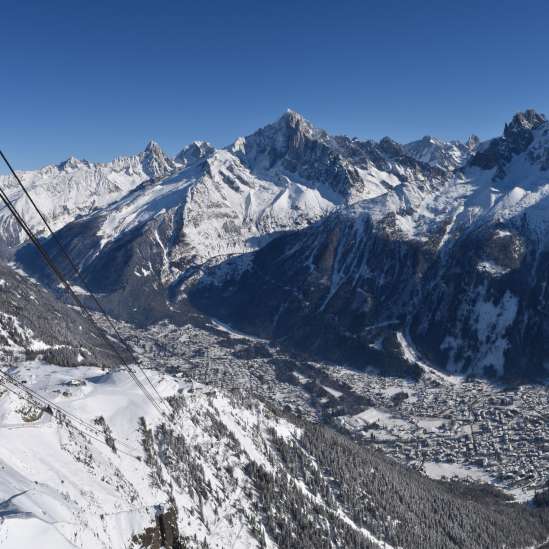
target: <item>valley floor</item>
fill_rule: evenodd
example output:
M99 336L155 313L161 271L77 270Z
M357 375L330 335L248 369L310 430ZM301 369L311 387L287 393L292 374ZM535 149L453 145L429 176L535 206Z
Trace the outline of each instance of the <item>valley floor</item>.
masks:
M525 499L538 483L534 475L523 486L495 476L524 461L524 468L535 465L540 476L546 472L545 451L534 452L534 447L504 454L509 444L498 449L501 459L472 467L484 445L501 439L473 426L474 422L492 427L510 411L535 422L534 407L542 404L542 388L521 388L512 393L480 383L470 384L428 373L418 383L379 377L372 372L360 373L294 358L258 338L251 338L220 325L176 327L163 323L141 331L120 323L120 327L144 359L151 382L168 405L169 413L162 417L131 381L126 372L89 366L61 367L44 363L41 359L2 361L2 369L73 416L67 416L21 398L0 386L0 546L12 549L35 548L37 539L44 548L126 549L175 547L178 539L189 549L373 548L478 549L507 546L522 549L545 540L549 531L549 514L506 501L500 494L471 485L436 482L387 458L372 445L434 477L454 475L496 481ZM323 421L365 444L365 448L319 425ZM508 420L507 436L511 442L519 431L517 423ZM290 418L298 413L317 424ZM74 416L84 419L88 428L73 420ZM491 406L496 412L496 419L486 411Z
M493 483L520 501L528 500L549 478L549 393L547 385L510 386L478 380L468 380L427 369L419 381L380 376L372 367L363 372L311 361L302 356L292 356L269 342L245 335L213 320L210 326L202 327L191 326L177 327L163 322L143 331L121 324L126 334L138 347L150 366L161 363L168 371L182 373L198 381L226 388L242 388L266 402L310 420L328 423L365 444L379 447L399 461L417 469L434 478L458 478Z

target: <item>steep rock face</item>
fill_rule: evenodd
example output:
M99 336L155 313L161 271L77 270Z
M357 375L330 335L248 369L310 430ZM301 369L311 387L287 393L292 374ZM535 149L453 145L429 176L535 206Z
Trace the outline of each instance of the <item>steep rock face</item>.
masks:
M191 302L200 308L249 332L286 342L304 352L312 353L332 361L350 363L357 367L380 367L388 373L417 375L418 371L399 360L394 338L388 337L384 345L377 345L389 328L403 326L405 306L414 298L417 278L421 276L427 253L417 244L395 238L394 228L388 219L386 231L376 229L369 215L356 207L347 211L337 212L319 224L300 232L277 239L255 254L244 269L231 268L231 261L221 265L204 276L190 294ZM236 278L231 277L232 272L239 273ZM241 258L235 258L232 263L237 263Z
M210 156L215 150L213 146L209 143L204 141L195 141L180 151L180 153L175 157L175 161L182 166L186 167Z
M143 172L150 178L153 179L164 176L174 170L176 166L176 163L164 153L158 143L150 140L144 152L137 156L142 165Z
M319 185L327 185L329 189L341 196L348 202L383 194L403 181L417 179L444 179L444 172L431 167L408 156L402 147L386 137L378 143L371 141L362 141L344 136L330 136L324 131L316 128L300 115L292 111L288 111L277 122L259 130L250 136L237 140L231 150L248 166L259 173L270 172L280 173Z
M298 114L293 111L289 111L276 122L259 130L250 136L236 141L232 148L233 152L250 168L260 173L278 170L283 173L290 174L306 181L316 182L325 184L334 192L340 195L346 195L350 193L354 183L358 182L357 174L348 170L342 165L337 156L326 143L327 134L321 130L315 128Z
M515 377L521 379L544 378L547 374L549 324L546 315L547 247L540 248L538 242L511 226L496 228L491 226L469 233L452 247L452 253L443 258L439 257L430 267L421 285L421 297L412 313L411 332L415 344L431 362L452 372L463 372L483 375Z
M404 145L404 149L407 154L418 160L437 167L447 170L453 170L466 164L473 154L479 143L478 137L472 135L465 144L459 141L453 141L445 142L431 136L426 136L419 140Z
M111 311L125 311L126 318L148 322L171 313L173 305L167 301L185 281L215 263L235 254L247 253L258 249L280 234L304 228L315 222L339 205L356 200L360 196L383 196L395 186L404 184L421 192L443 183L448 178L444 171L419 162L406 155L400 146L387 138L378 143L353 140L343 137L332 138L292 111L276 122L237 142L226 150L214 150L205 142L194 142L176 157L176 169L168 176L143 183L115 202L65 226L58 234L84 270L87 278L96 291L112 294L106 301L116 302ZM17 257L37 275L41 274L39 264L32 261L32 252L24 248ZM154 152L157 148L152 144L147 150ZM48 245L54 252L55 246L49 241Z
M522 113L517 113L509 124L505 125L503 136L482 144L475 155L471 160L471 165L487 170L496 168L496 175L497 179L503 179L507 173L506 168L511 162L515 156L526 152L534 142L536 135L539 141L539 134L547 135L547 121L545 116L532 110L528 110ZM530 151L529 159L534 163L540 159L536 157L536 147ZM543 162L540 167L546 170L548 165Z
M335 213L304 231L276 240L249 258L240 270L228 263L218 267L202 278L191 292L191 301L214 315L212 304L216 302L220 317L254 333L274 337L334 361L345 360L362 367L381 363L386 369L385 356L394 357L395 340L402 347L402 334L433 365L457 373L533 378L546 377L548 362L546 300L549 217L546 211L549 178L544 164L549 145L549 127L541 115L527 113L516 115L503 136L483 145L483 150L500 147L507 149L497 168L479 169L478 154L446 184L426 185L403 183L387 194L361 202ZM522 144L516 149L515 135Z

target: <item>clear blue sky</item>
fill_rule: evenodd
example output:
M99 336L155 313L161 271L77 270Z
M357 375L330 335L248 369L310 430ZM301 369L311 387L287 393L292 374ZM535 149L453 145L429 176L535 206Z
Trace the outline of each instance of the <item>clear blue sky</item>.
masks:
M278 117L289 106L329 132L376 138L387 135L404 142L429 133L444 138L464 138L473 131L484 138L500 133L503 124L516 111L531 107L549 113L549 0L337 0L147 1L3 0L0 27L2 78L0 89L0 144L18 169L31 169L73 155L99 161L140 150L153 137L171 154L193 139L206 139L221 147Z

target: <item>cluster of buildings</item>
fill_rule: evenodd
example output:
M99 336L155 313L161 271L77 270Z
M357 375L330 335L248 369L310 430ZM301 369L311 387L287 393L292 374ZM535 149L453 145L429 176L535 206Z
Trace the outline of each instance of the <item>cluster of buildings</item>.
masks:
M469 380L428 372L418 381L384 377L373 371L360 372L318 363L298 361L268 343L220 328L177 327L160 323L144 332L125 326L126 334L152 366L158 363L173 373L189 377L195 381L249 393L309 419L329 421L363 443L377 446L398 460L434 476L480 479L494 483L518 495L530 493L544 486L549 480L549 388L540 385L504 386L478 380Z
M444 471L445 476L469 477L493 482L510 491L530 492L544 487L549 480L549 392L547 386L539 385L503 386L479 380L462 380L429 374L417 382L384 378L374 375L359 375L341 370L337 376L347 380L354 389L371 397L373 407L385 412L371 422L357 423L354 416L340 418L342 424L348 427L356 436L379 446L397 459L428 472ZM404 394L406 398L399 398L397 403L394 396ZM437 469L437 464L448 465Z

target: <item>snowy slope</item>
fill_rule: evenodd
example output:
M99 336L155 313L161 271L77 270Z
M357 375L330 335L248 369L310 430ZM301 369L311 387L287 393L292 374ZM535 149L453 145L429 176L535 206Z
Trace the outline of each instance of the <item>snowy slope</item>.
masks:
M216 152L202 164L193 166L144 189L139 193L134 193L111 205L104 212L104 219L99 230L102 243L113 242L124 234L162 216L170 216L177 208L182 218L182 227L172 236L181 237L183 246L190 248L200 262L217 255L227 255L256 249L262 238L284 230L299 228L319 218L332 208L333 204L322 196L318 189L308 187L283 178L276 182L258 179L227 151L220 150ZM169 247L170 242L161 242L165 247Z
M316 224L297 234L280 238L249 258L246 271L240 272L228 262L207 274L192 292L194 304L213 314L214 303L222 313L216 316L261 337L275 337L334 361L345 360L361 367L380 362L392 371L400 353L395 330L410 331L412 340L434 365L459 373L545 378L549 356L546 321L549 236L548 190L549 186L549 124L543 116L528 110L517 114L506 127L502 136L481 144L467 163L444 181L415 179L406 180L384 194L341 207ZM381 338L386 338L382 353L371 350ZM384 326L382 333L371 326Z
M110 447L84 436L69 425L61 423L46 412L39 414L23 401L6 392L0 395L0 427L2 434L0 453L0 545L7 548L30 547L39 538L43 547L58 549L68 547L103 548L142 547L158 517L172 513L177 517L171 528L182 536L191 547L196 547L204 540L212 547L259 548L259 538L264 538L267 547L276 547L266 534L256 513L252 486L244 471L251 461L269 471L280 469L281 465L271 454L269 439L275 433L284 439L299 436L299 429L269 413L258 403L247 404L203 387L152 372L153 383L164 397L179 395L172 404L175 408L168 427L130 381L125 373L109 373L89 368L64 369L37 363L26 363L13 372L35 390L46 395L68 411L91 422L100 414L117 440L125 443L114 452ZM339 511L351 527L374 547L383 546L371 534L358 528ZM164 439L145 441L144 427L150 433L156 430ZM303 486L304 497L312 497ZM253 531L254 517L259 529Z
M243 475L238 466L242 463L230 448L231 439L216 440L215 433L205 430L209 422L207 414L222 418L243 448L243 452L260 463L266 463L261 439L255 440L251 428L257 421L256 412L234 408L226 397L210 396L201 387L190 395L191 385L152 373L159 392L166 396L183 393L183 410L178 410L176 432L196 453L193 460L202 455L203 479L211 485L212 497L199 508L200 499L191 486L177 485L181 481L160 464L153 472L142 447L142 435L138 427L138 418L145 417L147 428L154 429L162 420L124 373L107 374L99 370L81 368L68 370L31 363L17 373L35 389L48 395L72 413L91 421L101 414L117 439L123 440L131 449L119 447L116 454L108 447L86 438L69 427L61 425L47 414L33 423L25 423L21 416L26 404L8 393L1 398L0 425L2 432L0 499L3 503L0 512L0 539L3 547L21 547L21 538L31 540L45 534L50 541L49 547L106 547L110 548L125 547L131 539L155 523L155 512L169 507L171 497L175 500L181 519L180 528L188 535L197 535L200 542L206 537L210 543L243 548L257 546L244 521L244 511L252 509L244 498L228 489L229 476L219 475L218 464L237 466L236 477L232 480L236 488ZM289 434L293 428L265 419L265 423ZM156 473L168 479L158 485L153 479ZM55 396L58 388L70 394L63 397ZM37 367L42 371L39 379L33 372ZM75 380L83 385L70 386Z
M418 160L444 169L451 170L461 167L469 160L474 153L479 142L477 137L473 135L464 143L457 141L443 141L431 136L425 136L419 140L411 142L403 146L404 149L409 155Z
M145 180L164 176L175 168L176 164L164 154L158 145L151 141L143 152L136 155L120 157L108 163L93 163L72 157L57 165L50 165L36 171L17 172L19 176L38 205L54 229L58 229L78 216L105 205L122 196ZM45 232L45 227L14 179L12 175L0 175L0 184L31 228L39 233ZM4 246L15 247L26 239L25 235L12 218L4 204L0 208L0 240Z
M366 549L404 547L447 548L525 547L548 537L549 517L520 506L492 499L488 505L469 499L466 486L457 496L447 487L388 461L378 452L361 448L325 428L283 420L239 390L230 394L153 371L148 374L161 395L168 399L172 411L163 419L123 373L85 367L67 369L36 362L23 362L9 372L67 411L95 425L99 431L95 439L75 428L76 423L52 416L50 411L33 405L2 389L0 393L0 545L9 549L35 547L39 539L41 547L103 549L176 547L237 549L290 547L343 549L349 547ZM448 515L437 517L440 505L448 509Z

